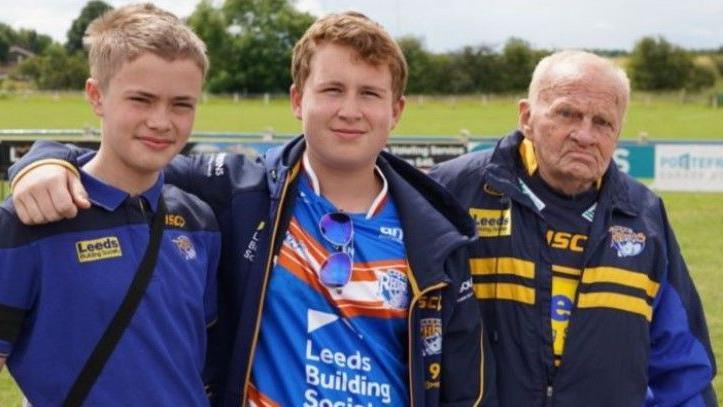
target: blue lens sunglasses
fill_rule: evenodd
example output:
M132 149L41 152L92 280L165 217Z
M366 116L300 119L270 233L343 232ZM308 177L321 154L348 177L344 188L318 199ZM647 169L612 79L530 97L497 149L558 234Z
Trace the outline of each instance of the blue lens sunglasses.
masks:
M322 235L328 242L332 244L337 251L329 255L322 264L319 271L319 276L322 284L339 292L350 280L353 267L353 224L350 216L342 212L336 212L323 215L319 222L319 228Z

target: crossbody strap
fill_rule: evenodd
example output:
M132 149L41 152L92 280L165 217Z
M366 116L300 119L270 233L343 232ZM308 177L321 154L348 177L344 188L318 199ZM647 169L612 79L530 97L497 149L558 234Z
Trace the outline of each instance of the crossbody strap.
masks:
M138 269L122 303L100 339L73 385L63 404L64 407L80 407L90 391L135 313L148 286L158 257L159 249L164 227L166 208L163 196L160 196L158 204L158 209L153 216L152 221L150 240Z

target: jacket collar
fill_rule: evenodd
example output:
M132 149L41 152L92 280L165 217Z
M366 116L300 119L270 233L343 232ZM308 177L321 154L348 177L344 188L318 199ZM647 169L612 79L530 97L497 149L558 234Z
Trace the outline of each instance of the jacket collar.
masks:
M489 176L492 180L505 185L514 185L514 189L520 191L516 178L515 166L522 165L530 175L537 169L537 163L532 145L524 137L519 130L508 135L499 141L491 157L489 170ZM632 216L636 215L639 211L635 202L630 195L629 187L622 180L623 175L612 161L606 172L598 183L600 202L611 202L611 207Z
M470 216L443 187L405 161L389 153L381 152L377 160L377 165L387 180L389 192L398 210L404 231L404 239L408 260L414 274L417 285L414 290L421 289L447 279L441 266L451 250L467 243L475 238L476 228ZM269 150L264 158L272 196L278 199L285 179L289 176L295 176L305 149L305 142L302 135L281 147Z

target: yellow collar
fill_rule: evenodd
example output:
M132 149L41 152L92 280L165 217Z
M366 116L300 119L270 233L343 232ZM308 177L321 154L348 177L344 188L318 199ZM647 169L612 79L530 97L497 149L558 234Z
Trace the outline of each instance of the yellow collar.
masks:
M519 152L522 164L526 171L528 176L532 176L538 169L538 162L536 158L533 145L531 141L526 138L524 138L519 146ZM602 177L596 181L596 189L600 190L602 183ZM611 161L611 165L615 165L615 163Z

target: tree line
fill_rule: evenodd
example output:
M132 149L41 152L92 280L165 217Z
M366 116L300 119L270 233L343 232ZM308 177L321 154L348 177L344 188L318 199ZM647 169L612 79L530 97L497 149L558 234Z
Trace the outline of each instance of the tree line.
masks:
M212 93L258 94L263 93L286 93L291 82L289 67L293 46L316 16L295 9L289 0L226 0L217 8L211 0L201 0L187 22L207 44L211 68L207 76L206 90ZM467 46L451 52L435 53L427 50L419 37L407 36L397 39L409 64L408 94L457 94L521 92L525 90L537 61L553 51L536 49L523 39L510 37L503 45L495 47L487 45ZM65 45L56 43L48 36L25 29L16 31L0 22L0 64L7 64L10 46L17 45L33 52L36 56L23 61L11 72L10 79L31 81L38 89L81 89L88 75L86 55L82 45L83 34L90 21L112 7L101 0L90 0L69 28ZM622 58L634 89L655 91L684 89L696 91L712 87L723 74L723 45L717 50L692 52L669 42L664 37L644 37L637 42L631 52L616 50L589 50L609 57ZM708 55L708 63L700 63L696 57L701 54Z

